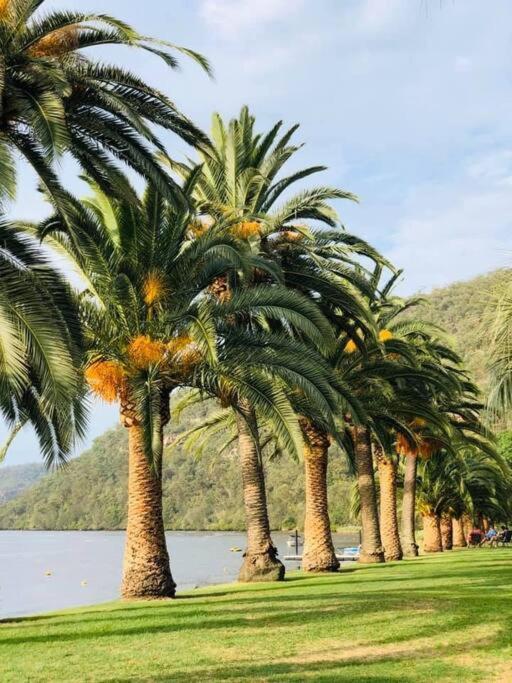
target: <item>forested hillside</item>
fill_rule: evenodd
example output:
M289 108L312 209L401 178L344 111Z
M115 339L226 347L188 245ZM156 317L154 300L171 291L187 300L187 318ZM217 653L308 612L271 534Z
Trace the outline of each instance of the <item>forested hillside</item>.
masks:
M125 521L127 467L125 430L119 427L98 438L90 450L61 471L49 475L11 500L0 505L0 528L77 529L122 529ZM163 481L165 522L168 529L240 529L244 527L239 469L234 448L219 455L220 442L217 438L199 458L185 452L182 447L166 448ZM485 389L486 373L485 318L491 293L510 272L503 270L433 291L415 314L438 324L446 329L479 384ZM271 521L274 528L293 528L301 525L303 517L303 478L301 465L286 458L267 463L267 478ZM333 526L337 527L355 522L350 513L350 483L343 455L333 449L330 470L330 495ZM205 419L209 406L192 409L168 436L168 441L173 441L173 435ZM5 486L0 486L0 501L12 496L13 487L9 485L16 468L6 468L1 471ZM26 482L30 485L40 468L27 468ZM20 491L23 485L18 476L17 485Z
M0 470L0 504L12 499L19 495L22 491L28 488L45 475L45 470L43 465L38 463L3 467Z
M492 323L492 308L489 304L493 299L496 291L505 280L510 281L512 270L502 269L464 282L459 282L434 290L427 296L424 304L414 309L411 314L437 324L446 330L455 346L463 357L467 367L481 388L485 390L487 381L486 364L489 345L489 327Z
M48 475L34 486L0 508L0 529L124 529L125 520L127 481L126 430L119 427L96 439L91 449L62 470ZM214 441L201 457L195 457L179 447L166 447L163 476L164 504L164 517L167 528L188 530L199 529L239 530L244 528L244 521L239 469L235 449L230 449L219 456L219 442ZM301 465L285 458L267 465L267 478L270 514L274 528L284 529L293 528L302 524L304 492ZM337 451L332 458L330 472L330 496L332 503L332 517L334 526L341 526L352 522L349 511L351 483L347 474L344 457ZM205 418L195 408L195 416L187 420L186 425Z

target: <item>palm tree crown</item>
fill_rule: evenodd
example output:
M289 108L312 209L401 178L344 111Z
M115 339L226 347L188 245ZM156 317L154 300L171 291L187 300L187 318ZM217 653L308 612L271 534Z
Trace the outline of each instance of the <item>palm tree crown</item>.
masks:
M84 53L85 48L108 45L124 45L146 50L161 58L173 69L177 63L172 51L181 51L209 69L205 59L192 51L163 42L159 43L140 35L125 23L108 15L65 11L39 12L45 0L5 0L0 9L0 57L2 64L0 127L0 189L3 195L15 195L15 181L12 154L16 150L32 165L45 187L65 205L66 201L50 164L53 155L69 152L89 175L112 193L128 192L128 187L114 161L119 160L152 181L161 192L178 191L175 184L153 159L153 151L164 149L149 124L154 124L174 132L191 144L206 143L206 138L176 107L168 97L123 68L98 62Z

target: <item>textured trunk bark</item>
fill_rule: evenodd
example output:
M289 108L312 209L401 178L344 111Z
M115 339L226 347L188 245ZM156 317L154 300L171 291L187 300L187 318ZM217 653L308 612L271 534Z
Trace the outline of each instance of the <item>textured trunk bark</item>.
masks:
M427 515L423 515L424 541L424 551L429 553L438 552L442 552L442 541L440 529L439 517L434 514L429 514Z
M340 565L337 559L332 539L328 509L327 476L329 439L327 435L318 429L307 420L301 419L301 425L305 439L304 455L306 500L305 505L304 544L302 564L303 572L334 572L338 570Z
M442 546L443 550L452 550L453 546L452 525L452 520L451 515L447 514L442 514L440 521L440 527L442 542Z
M467 547L466 536L464 530L464 526L462 518L458 518L452 517L452 529L453 547Z
M403 559L403 553L400 541L397 514L397 488L396 465L394 460L384 454L381 447L377 445L375 451L379 475L380 489L380 528L384 551L386 561L394 561Z
M486 517L482 517L482 527L481 527L485 534L489 529L490 527L490 523L489 521Z
M402 538L405 556L418 556L418 546L416 542L415 529L415 516L417 465L417 456L410 454L406 456L406 461L404 481L404 489L402 507Z
M128 513L121 593L124 598L134 598L173 597L175 593L175 584L171 575L162 514L161 459L154 467L150 466L144 447L143 428L134 420L130 418L130 424L126 424L126 418L125 423L129 430L129 471L128 494Z
M258 440L256 420L252 411L248 406L244 405L240 407L241 414L237 413L238 440L242 477L242 482L247 528L247 548L244 555L244 560L239 575L239 581L245 582L266 581L279 581L284 579L285 570L284 566L277 558L277 550L272 541L267 506L263 465Z
M360 498L362 533L362 544L359 563L384 563L384 553L382 545L379 524L376 489L375 483L370 430L362 426L354 426L352 431L354 443L358 486Z
M464 513L462 518L463 520L463 528L466 540L467 541L470 532L473 527L473 521L472 516L467 513Z

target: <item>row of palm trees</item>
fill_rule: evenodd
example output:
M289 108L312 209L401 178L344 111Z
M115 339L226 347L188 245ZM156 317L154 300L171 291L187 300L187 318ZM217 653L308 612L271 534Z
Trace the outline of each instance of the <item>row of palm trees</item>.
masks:
M48 464L65 460L85 428L86 389L119 406L120 418L129 433L129 501L122 592L125 597L173 596L175 591L164 534L161 483L163 432L170 419L170 396L178 393L182 404L214 397L220 408L199 431L231 429L238 444L247 526L247 545L240 580L281 580L285 573L272 540L266 501L263 459L269 451L304 458L306 485L304 571L335 571L339 566L331 538L327 494L328 453L331 442L339 443L356 473L363 531L362 561L375 562L403 557L397 517L397 490L404 455L403 538L406 554L417 553L414 522L418 502L427 520L478 512L494 519L502 513L501 492L493 489L495 506L482 491L508 477L481 422L477 393L440 330L410 317L415 300L403 300L392 293L399 274L372 246L343 230L332 201L357 199L343 190L322 185L295 192L295 185L324 170L320 165L286 173L286 165L301 147L293 142L297 126L283 132L281 123L260 134L247 108L228 124L215 114L210 138L196 128L166 96L124 70L86 57L83 49L105 44L126 45L151 52L173 68L177 48L209 69L204 57L183 48L148 39L113 17L64 12L41 15L42 0L8 0L0 5L0 40L4 69L0 118L1 188L6 198L15 191L11 157L17 149L35 169L53 212L42 224L3 223L0 290L0 398L2 413L16 430L28 420L35 426ZM54 159L67 152L79 162L91 192L80 202L65 190L55 171ZM158 127L171 130L197 149L197 160L181 164L171 159L155 133ZM41 254L40 242L65 257L83 282L77 293ZM138 193L122 169L124 164L145 179L145 190ZM435 484L452 482L452 498L444 491L434 505ZM480 483L469 486L475 471L470 456L481 469ZM451 476L436 472L453 463Z

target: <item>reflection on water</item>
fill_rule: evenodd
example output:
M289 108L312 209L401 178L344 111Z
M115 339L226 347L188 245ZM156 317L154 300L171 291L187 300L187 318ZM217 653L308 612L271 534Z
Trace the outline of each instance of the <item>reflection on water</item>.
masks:
M124 532L95 532L73 531L52 532L24 531L0 531L0 618L49 611L112 600L118 596L121 574ZM235 532L168 532L167 538L173 576L179 590L210 584L230 582L235 579L242 560L242 553L229 551L234 547L245 548L245 534ZM273 536L281 557L295 551L286 545L288 535L276 533ZM297 563L287 563L287 567L296 569ZM334 535L335 544L342 541Z

